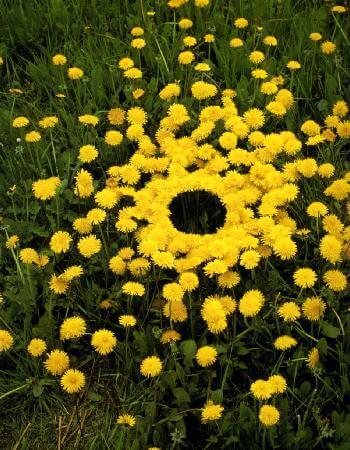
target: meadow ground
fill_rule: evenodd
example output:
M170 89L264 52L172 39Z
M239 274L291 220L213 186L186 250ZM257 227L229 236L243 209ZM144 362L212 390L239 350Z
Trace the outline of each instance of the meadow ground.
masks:
M350 449L350 336L349 332L350 186L350 20L347 2L312 0L31 0L0 0L0 449L268 449Z

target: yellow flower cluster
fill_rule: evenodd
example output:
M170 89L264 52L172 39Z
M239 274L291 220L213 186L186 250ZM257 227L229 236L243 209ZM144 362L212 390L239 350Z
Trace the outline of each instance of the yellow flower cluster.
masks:
M163 112L155 118L145 106L111 107L103 117L101 112L77 115L73 121L85 137L77 145L74 173L69 181L41 172L32 184L32 194L43 209L58 201L62 191L77 207L67 221L58 224L38 249L24 246L19 235L7 235L6 245L20 268L31 265L45 281L50 296L66 295L90 275L90 268L103 268L107 286L112 278L115 296L99 298L97 304L105 315L119 310L112 327L91 326L84 317L70 312L59 324L59 344L64 346L88 339L92 349L103 359L123 349L127 355L130 335L145 325L139 311L157 312L161 327L152 329L153 338L171 349L169 358L183 351L186 360L190 359L181 346L187 339L187 324L194 340L198 329L205 330L190 355L192 366L210 376L208 394L200 409L201 423L207 424L222 417L226 407L209 394L212 372L221 363L220 355L226 351L219 339L235 340L238 320L250 332L272 315L278 326L270 332L269 349L282 360L289 352L299 348L301 339L295 337L302 323L321 328L324 317L333 307L330 297L348 288L347 272L343 264L350 260L350 225L342 218L344 210L349 212L350 172L338 174L330 161L320 163L318 150L336 142L345 143L350 137L349 105L343 100L336 100L329 115L319 121L307 119L294 132L284 125L284 119L296 106L296 101L284 78L269 73L269 52L279 44L276 36L264 35L260 41L266 50L250 49L246 62L258 95L263 99L259 107L242 108L235 89L222 89L211 76L212 64L198 59L200 44L210 48L216 37L208 33L203 37L181 36L181 49L175 56L180 70L187 74L194 68L195 78L187 85L176 79L159 89L156 99ZM80 392L86 385L85 373L73 367L77 360L61 348L48 349L46 340L34 337L26 345L27 351L34 359L45 355L43 366L52 376L59 376L62 389L70 394ZM177 203L186 211L188 198L200 198L204 195L213 200L223 219L212 231L208 226L204 233L178 225L173 208ZM24 136L25 146L41 146L54 127L61 128L61 116L52 115L41 118L37 123L40 129L26 132L31 120L20 114L12 120L12 127ZM137 356L137 376L156 386L166 375L168 361L156 347ZM250 392L256 401L265 402L287 392L287 381L281 374L274 374L266 379L258 379L251 383ZM259 279L259 273L277 265L285 269L284 283L292 294L281 298ZM245 17L234 19L234 36L230 41L230 52L243 52L251 25ZM130 48L139 56L149 49L146 29L136 26L130 30ZM144 76L131 57L123 56L114 67L133 83ZM63 70L74 85L85 76L80 67L63 68L67 63L66 55L56 54L51 59L56 71ZM268 428L278 423L281 413L272 404L259 404L259 421ZM310 41L320 42L321 51L325 56L334 53L337 45L315 32L310 34ZM302 211L297 206L302 203L306 185L315 181L322 187ZM313 372L320 364L320 354L316 346L301 358ZM1 329L0 334L0 352L8 352L16 340L9 331ZM298 60L290 60L284 64L290 77L296 77L306 68ZM136 417L124 411L119 412L115 423L129 427L137 425ZM312 243L315 255L298 259L303 247ZM189 30L194 25L191 19L183 18L178 21L179 30ZM138 87L131 92L138 106L146 91ZM178 9L190 0L168 0L168 7ZM210 0L194 0L196 8L210 8ZM198 216L206 208L199 202L198 212L189 211L189 215ZM103 167L105 154L111 156L108 167ZM96 166L102 167L104 177L98 177ZM343 9L334 7L332 13L344 13ZM120 154L129 154L125 164Z

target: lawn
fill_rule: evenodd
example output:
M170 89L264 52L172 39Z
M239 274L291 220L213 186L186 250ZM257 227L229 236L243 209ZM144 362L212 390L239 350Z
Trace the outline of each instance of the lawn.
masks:
M350 308L348 279L350 264L350 23L348 2L313 0L12 0L1 0L0 21L0 449L126 449L130 450L227 449L350 449Z

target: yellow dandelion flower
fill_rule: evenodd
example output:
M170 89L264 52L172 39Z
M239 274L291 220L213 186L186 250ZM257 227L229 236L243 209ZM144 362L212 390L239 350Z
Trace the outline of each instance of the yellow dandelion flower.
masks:
M328 288L336 292L339 292L345 290L347 286L347 278L345 274L338 270L329 270L324 273L323 278L324 281Z
M56 294L63 294L67 291L70 283L61 276L56 276L54 273L51 277L49 284L49 288Z
M67 59L65 55L61 54L56 54L52 57L52 61L53 65L57 66L61 66L66 64L67 63Z
M254 316L258 314L262 308L265 301L263 294L259 290L253 289L246 292L242 297L239 302L239 311L246 317L250 317Z
M155 356L150 356L142 360L140 367L140 373L145 377L149 378L158 376L162 371L162 362L159 357Z
M94 348L96 352L102 355L107 355L113 351L117 344L117 340L115 335L112 331L105 329L100 329L96 331L92 334L91 344Z
M190 51L182 51L178 56L178 62L183 65L187 65L192 63L194 61L195 57L195 55Z
M302 307L303 313L306 318L311 321L315 321L320 320L320 319L323 315L326 308L326 304L321 298L317 297L308 297L303 303Z
M19 256L20 260L25 264L31 264L37 261L38 257L38 253L32 248L28 248L25 248L20 251Z
M101 240L96 237L95 235L91 234L91 235L84 237L79 240L77 245L78 249L82 256L89 258L99 252L101 248Z
M51 177L47 179L41 179L36 181L32 184L32 188L35 198L42 200L46 200L50 199L54 197L57 191L57 190L61 184L61 182L58 177Z
M63 390L70 394L78 392L82 390L85 385L85 375L80 371L76 369L68 369L62 376L60 380L60 383Z
M107 116L109 122L113 125L119 125L123 124L125 117L125 111L121 108L112 108L112 109L108 111Z
M57 232L53 234L50 240L50 248L53 252L58 254L67 252L69 249L72 239L69 233L64 231L57 231Z
M123 136L119 131L115 130L110 130L106 132L105 137L105 142L109 145L113 146L117 146L120 145L123 139Z
M33 338L29 343L27 347L27 350L29 354L35 357L39 357L40 356L46 351L47 347L46 343L43 339L37 338Z
M132 40L130 46L138 50L140 50L146 46L146 41L142 38L136 38Z
M299 306L294 302L286 302L281 306L279 307L277 312L279 316L283 318L283 320L287 322L291 322L295 321L299 319L301 315L301 312Z
M310 369L315 369L317 366L319 362L319 352L317 348L315 347L311 349L306 359L307 365Z
M213 365L216 360L218 355L217 351L214 347L210 346L203 346L197 350L196 357L196 359L198 363L201 367L207 367Z
M118 63L118 67L123 70L127 70L133 68L134 66L134 62L131 58L127 57L123 57L125 58L120 59Z
M56 116L49 116L42 118L38 123L40 127L45 129L49 128L53 128L58 122L58 117Z
M278 374L274 375L273 375L268 378L268 382L272 384L274 393L277 394L284 393L287 389L287 384L286 379L282 376Z
M120 414L117 418L117 424L122 425L126 425L130 427L134 427L136 423L136 418L133 416L129 414L123 413L125 414Z
M11 249L17 248L16 247L19 241L19 236L17 235L10 235L6 241L6 248Z
M165 344L179 341L180 339L181 341L181 335L175 330L170 329L163 332L160 338L160 342L163 344Z
M36 143L40 141L41 140L41 136L39 132L35 131L31 131L31 132L26 133L24 138L26 142L31 143Z
M321 50L323 54L329 55L334 53L336 49L336 44L330 41L326 41L321 44Z
M259 419L260 421L263 425L268 427L273 426L278 422L280 418L280 414L277 408L271 405L264 405L260 408L259 415Z
M136 318L132 315L123 315L119 317L119 324L126 328L129 327L134 327L136 324Z
M284 351L289 349L297 345L297 340L292 337L287 335L283 335L279 337L274 341L274 347L278 350L280 350Z
M86 332L86 324L85 320L77 316L66 318L63 322L60 327L60 339L61 341L82 337Z
M310 288L314 286L317 279L317 275L316 275L315 271L309 268L302 268L295 271L293 276L294 282L298 287L305 288Z
M188 29L192 27L193 25L193 21L187 18L183 18L178 22L179 28L184 29Z
M67 72L68 78L72 80L76 80L81 79L84 75L84 74L83 70L77 67L70 67Z
M234 22L235 27L241 29L246 28L248 25L248 20L244 18L237 18Z
M28 118L23 116L20 116L13 119L12 126L15 128L21 128L26 126L30 123L29 122Z
M267 36L263 38L263 43L268 46L277 46L277 44L278 42L276 37L274 36Z
M133 296L143 296L145 293L145 288L141 283L135 282L130 282L127 282L122 285L122 292L125 294Z
M322 40L322 36L321 33L317 32L312 32L309 36L310 40L314 41L315 42Z
M47 358L44 363L44 365L47 371L53 375L60 375L62 374L68 369L69 365L69 357L67 353L61 350L55 349L48 354Z
M3 352L9 350L12 346L14 342L14 340L12 336L7 330L1 329L0 330L0 352Z
M260 379L252 383L250 387L250 390L254 397L259 400L267 400L272 397L272 396L275 392L273 383L269 381L268 381Z
M208 297L204 302L202 306L201 313L203 319L207 324L208 328L211 332L216 334L226 329L227 325L226 313L222 305L218 299L214 298Z
M201 421L202 423L206 423L211 421L215 421L221 418L222 414L223 414L224 408L223 406L219 404L214 404L213 400L208 400L204 406L201 411Z

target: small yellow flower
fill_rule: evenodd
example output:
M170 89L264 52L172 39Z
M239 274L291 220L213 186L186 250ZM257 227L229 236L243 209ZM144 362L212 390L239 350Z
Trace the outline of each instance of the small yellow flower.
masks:
M240 29L246 28L248 25L248 20L244 18L239 18L234 21L235 28L236 27Z
M85 385L85 376L81 371L74 369L68 369L62 376L60 382L60 383L62 387L66 392L71 394L74 393L81 391L81 390Z
M27 347L27 350L29 354L35 357L38 357L42 355L46 350L47 346L46 347L46 343L43 339L37 338L33 338L29 343Z
M180 20L178 24L181 29L188 29L192 27L193 25L193 21L187 18L184 18Z
M218 355L217 351L214 347L210 346L203 346L197 350L196 357L196 359L198 363L201 367L207 367L213 364L216 360Z
M114 305L108 300L104 300L100 302L99 307L102 309L108 309L112 307Z
M70 67L67 72L68 78L70 78L72 80L76 80L81 79L84 75L84 74L83 70L77 67Z
M194 54L190 51L184 51L180 53L178 57L178 62L183 65L187 65L192 63L193 62L195 58Z
M78 338L82 336L86 333L86 324L85 320L77 316L66 318L63 322L60 327L60 340L64 341L65 340L74 339Z
M131 45L132 47L137 49L140 50L146 46L146 41L144 39L140 38L136 38L131 41Z
M132 94L133 98L136 100L140 99L144 94L145 92L143 89L139 88L138 88L134 90L133 89Z
M112 353L117 344L117 340L114 333L112 331L105 329L100 329L93 333L92 336L91 343L97 353L104 355Z
M54 127L58 122L58 117L54 116L47 116L40 120L38 123L40 127L45 129Z
M53 65L57 66L61 66L66 64L67 63L67 59L65 55L61 54L57 54L52 57L52 61Z
M144 33L144 29L140 27L137 26L132 28L130 34L131 32L131 35L135 37L139 37L143 35Z
M14 340L12 336L7 330L1 329L0 330L0 353L8 350L11 348L14 342Z
M209 5L210 0L195 0L195 6L196 6L200 8L201 8L205 7Z
M123 57L125 58L120 59L118 63L118 67L123 70L127 70L133 68L134 66L134 62L131 58L127 57Z
M336 49L336 44L330 41L326 41L321 44L321 50L323 54L329 55L334 53Z
M297 341L293 337L286 335L284 335L277 338L274 343L274 347L278 350L280 350L284 351L293 347L297 345Z
M278 315L283 318L286 322L293 322L300 318L301 314L301 312L299 306L294 302L284 302L283 305L278 308Z
M12 125L15 128L21 128L27 126L29 123L29 121L27 117L26 117L21 116L17 117L13 120Z
M105 137L105 142L109 145L113 146L117 146L120 145L123 139L123 135L118 131L114 130L110 130L106 132Z
M259 415L259 419L262 424L266 426L272 426L276 424L279 421L280 415L279 411L274 406L270 405L264 405L260 408Z
M323 315L326 308L326 304L321 298L317 297L310 297L305 300L302 306L303 313L307 319L311 321L315 321L320 320L320 319Z
M125 414L120 414L117 418L117 424L122 425L126 425L130 427L134 427L136 423L136 418L133 416L129 414L127 414L123 413Z
M26 133L24 138L26 142L31 143L36 143L40 141L41 140L41 136L39 132L35 131L31 131L31 132Z
M201 411L201 422L204 423L217 420L221 418L224 408L223 406L219 404L214 404L213 400L208 400L204 406Z
M181 339L181 335L175 330L170 330L172 329L164 331L160 338L160 342L163 344L171 343L172 342L176 342L180 340Z
M78 121L83 124L88 125L96 126L98 124L99 120L99 118L93 115L89 114L85 114L78 117Z
M243 46L244 42L239 38L232 38L230 42L230 46L233 48L238 48Z
M331 10L332 10L333 13L337 13L341 14L346 12L347 10L348 9L344 6L340 5L337 5L333 6Z
M89 163L96 159L98 155L98 151L95 146L91 145L85 145L81 147L80 146L78 158L81 161L85 163Z
M311 40L315 42L320 41L322 39L322 35L318 32L314 32L309 35L310 40Z
M205 39L203 40L207 43L211 43L215 42L215 36L212 34L206 34L203 39Z
M308 288L313 287L317 279L317 275L316 275L315 271L309 268L302 268L297 270L296 270L293 276L295 284L300 287L303 288Z
M259 379L254 382L250 385L250 390L254 397L259 400L267 400L272 397L272 396L275 392L273 383L268 380Z
M44 365L47 371L53 375L60 375L62 374L68 369L69 365L69 357L67 353L61 350L55 349L49 353L47 358L44 363Z
M188 47L192 47L196 45L197 43L197 39L195 37L191 36L187 36L183 38L183 42L184 46Z
M265 54L259 51L252 51L249 56L249 60L254 64L258 64L264 61L265 59Z
M125 294L133 296L142 296L145 294L145 290L144 286L140 283L136 282L131 282L131 281L123 284L122 288L122 292Z
M99 252L101 248L101 240L94 235L92 234L85 237L81 238L78 242L77 246L80 253L82 255L87 258L89 258Z
M50 248L53 252L58 253L64 253L68 251L72 239L69 233L64 231L57 231L57 232L53 234L50 240Z
M143 360L141 364L140 369L141 374L145 377L153 377L157 376L161 373L162 369L162 362L159 357L155 356L151 356L144 359Z
M263 39L263 43L268 46L277 46L277 42L278 42L276 38L277 37L271 36L267 36Z
M313 348L312 348L308 354L306 361L309 368L311 369L315 369L317 366L319 362L319 352L317 348L315 347Z
M119 317L119 324L126 328L128 327L132 327L136 325L136 318L132 315L123 315Z
M291 70L297 70L301 68L301 64L297 61L292 60L287 63L287 68L289 68Z
M6 248L10 249L14 249L19 241L19 239L18 235L11 235L6 241Z

